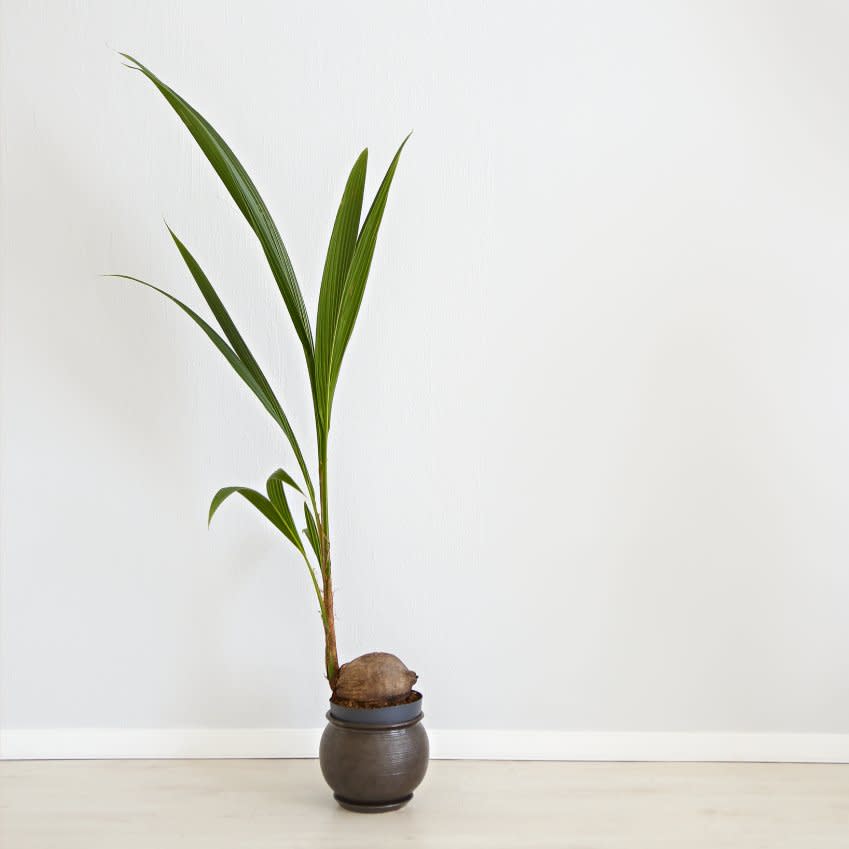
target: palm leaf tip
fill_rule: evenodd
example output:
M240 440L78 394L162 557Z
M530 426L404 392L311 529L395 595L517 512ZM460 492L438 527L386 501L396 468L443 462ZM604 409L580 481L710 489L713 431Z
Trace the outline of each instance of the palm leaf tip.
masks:
M163 96L191 134L258 238L287 310L303 347L311 382L314 378L314 344L312 330L294 270L282 239L269 211L252 180L233 151L217 131L197 110L142 63L130 55L122 53L123 57L134 63Z
M267 518L277 529L300 549L302 548L296 533L291 529L291 523L287 523L284 518L269 498L248 487L235 486L221 488L214 496L210 508L210 520L222 503L231 495L237 493Z
M124 275L113 275L138 282L159 292L176 304L198 324L260 401L284 433L294 452L309 492L313 494L313 486L302 453L288 419L273 390L225 307L208 277L186 246L166 223L166 227L170 235L198 288L230 344L224 341L213 328L190 308L168 293L139 279Z
M304 495L303 491L296 481L286 471L281 468L279 468L269 476L269 481L276 480L282 481L282 482L287 484L296 490L302 495Z
M390 189L403 149L412 134L412 130L400 144L387 170L363 223L347 269L340 299L329 358L329 375L326 388L328 417L343 358L359 311L368 277L380 227L387 202Z
M320 289L316 325L316 346L315 355L318 414L325 424L329 424L328 392L332 367L332 352L346 276L356 247L360 225L367 168L368 152L367 147L359 155L351 170L339 205L329 241Z
M208 515L208 527L210 527L212 519L220 506L227 497L235 491L236 487L225 487L218 490L213 497L210 504Z

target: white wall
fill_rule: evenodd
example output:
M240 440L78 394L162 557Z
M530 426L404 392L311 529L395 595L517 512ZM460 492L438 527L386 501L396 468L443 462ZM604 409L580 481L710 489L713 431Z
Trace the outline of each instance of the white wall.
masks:
M284 395L298 430L311 446L302 357L254 238L166 103L109 48L133 52L205 112L241 156L279 221L312 314L331 221L348 169L363 145L371 149L370 193L401 137L415 129L396 177L361 318L343 371L333 434L332 487L341 654L392 649L419 672L431 728L849 733L849 16L843 3L742 2L428 3L122 2L3 0L0 49L2 140L2 372L0 386L0 721L5 729L316 727L324 708L319 621L302 566L246 504L227 504L210 532L204 514L217 486L255 484L292 456L263 411L187 318L153 294L98 273L136 273L201 304L161 222L164 215L202 261Z

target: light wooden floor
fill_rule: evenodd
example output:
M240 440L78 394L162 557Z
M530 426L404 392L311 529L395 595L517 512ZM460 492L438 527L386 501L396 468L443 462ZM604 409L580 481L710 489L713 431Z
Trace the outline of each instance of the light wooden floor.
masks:
M557 847L561 849L722 849L849 848L849 765L549 763L433 761L428 775L409 807L399 812L377 815L349 814L336 806L325 787L316 761L232 760L228 761L108 761L0 762L0 848L5 849L169 849L173 847L244 849L248 847L377 849L381 847L488 847Z

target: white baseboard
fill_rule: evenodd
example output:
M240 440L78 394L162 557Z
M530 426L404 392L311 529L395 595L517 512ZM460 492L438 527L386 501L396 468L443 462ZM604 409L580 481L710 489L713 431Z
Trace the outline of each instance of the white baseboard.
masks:
M587 761L727 761L849 763L849 734L763 733L676 733L530 731L514 730L454 730L428 729L432 757L439 759L570 760ZM0 732L0 759L217 758L316 758L321 729L111 729L71 728L67 729L8 729Z
M849 734L751 733L609 732L525 731L498 730L474 731L440 730L431 733L432 757L441 758L527 760L707 762L711 761L849 763Z
M65 729L9 729L0 731L0 759L79 759L156 758L312 758L317 756L321 729L258 729L242 728L220 729L127 729L69 728Z

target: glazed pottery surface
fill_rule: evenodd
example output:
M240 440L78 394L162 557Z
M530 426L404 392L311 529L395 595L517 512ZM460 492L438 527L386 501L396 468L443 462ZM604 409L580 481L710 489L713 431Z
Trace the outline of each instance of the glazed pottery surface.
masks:
M413 703L386 708L360 709L345 708L332 703L327 716L328 723L321 738L319 756L322 773L340 805L350 810L361 812L379 812L398 809L407 803L426 774L429 755L428 737L422 724L421 697Z

